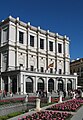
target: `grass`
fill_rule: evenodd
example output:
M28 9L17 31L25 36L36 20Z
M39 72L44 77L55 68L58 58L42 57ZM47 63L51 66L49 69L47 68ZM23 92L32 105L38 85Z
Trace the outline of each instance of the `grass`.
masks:
M3 116L0 116L0 120L6 120L13 117L20 115L26 112L28 112L28 110L24 111L22 111L11 113L7 115Z

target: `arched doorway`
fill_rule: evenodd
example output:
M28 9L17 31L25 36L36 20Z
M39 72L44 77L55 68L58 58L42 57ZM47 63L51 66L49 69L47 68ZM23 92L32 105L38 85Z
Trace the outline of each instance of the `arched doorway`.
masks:
M15 94L17 91L17 78L16 77L12 79L12 92Z
M67 82L67 91L70 90L72 90L72 80L70 78Z
M44 91L44 80L41 78L40 77L37 83L37 90L40 91L38 90Z
M63 91L63 80L60 78L58 81L58 89L59 91Z
M50 91L54 90L54 80L53 79L49 79L48 82L48 92L52 92Z
M33 93L33 79L31 77L27 77L26 80L26 93Z
M8 77L6 75L4 78L3 76L4 84L4 89L7 93L8 91Z

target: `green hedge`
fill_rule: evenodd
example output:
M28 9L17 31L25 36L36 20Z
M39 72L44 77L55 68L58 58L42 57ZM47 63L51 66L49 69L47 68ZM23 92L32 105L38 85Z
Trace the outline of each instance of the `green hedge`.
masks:
M13 117L17 116L26 112L28 112L28 110L24 111L11 113L5 116L0 116L0 120L6 120Z

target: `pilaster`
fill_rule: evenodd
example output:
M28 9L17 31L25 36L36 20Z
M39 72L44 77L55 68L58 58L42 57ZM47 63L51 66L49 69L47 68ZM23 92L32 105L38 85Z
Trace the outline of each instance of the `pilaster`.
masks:
M19 75L17 73L17 95L19 92Z
M77 89L77 77L73 80L75 80L75 89Z
M1 84L1 89L3 92L3 80L1 76L1 82L0 80Z
M12 91L11 90L11 80L9 75L8 77L8 92Z
M17 22L16 24L16 39L15 44L16 42L15 47L15 66L17 69L18 65L18 42L19 44L18 39L19 37L18 32L18 28L19 24Z
M65 78L64 81L64 88L67 93L67 80L69 79Z
M40 27L38 27L37 34L37 70L41 69L39 67L39 36L40 32L38 31L40 31Z
M57 35L55 39L55 71L56 69L55 73L57 74L57 46L58 36L58 32Z
M24 74L20 73L20 94L23 94L23 75Z
M48 77L44 80L45 90L45 92L46 90L48 94Z
M33 92L36 93L37 89L36 91L36 86L34 85L36 85L35 81L36 83L36 78L34 78L33 81Z
M29 67L28 62L28 57L29 59L28 55L29 43L30 45L29 40L30 42L29 37L30 25L30 23L28 23L27 32L27 45L26 52L27 50L26 59L26 67L28 71L28 65Z
M35 78L35 91L37 91L37 75Z

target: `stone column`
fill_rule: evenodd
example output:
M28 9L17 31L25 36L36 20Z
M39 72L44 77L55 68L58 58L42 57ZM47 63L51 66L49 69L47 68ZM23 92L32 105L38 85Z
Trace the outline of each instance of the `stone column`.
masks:
M20 73L20 94L23 94L23 83L24 85L23 80L23 75L24 74Z
M37 75L35 78L35 91L37 91Z
M57 55L58 51L57 53L58 50L58 46L57 48L58 44L57 46L58 42L57 43L58 39L58 33L56 33L55 42L55 66L56 70L55 73L57 74L58 73L57 68Z
M58 89L58 80L56 78L56 85L55 83L56 87L56 92Z
M37 34L37 70L39 71L40 68L39 63L39 41L40 37L39 39L40 31L40 27L38 27Z
M27 48L26 61L26 67L28 71L28 60L29 56L28 51L30 43L29 44L29 40L30 34L29 36L30 26L30 22L28 22L27 28L28 26L27 31Z
M67 94L67 79L66 77L64 84L64 88Z
M3 92L3 81L1 76L1 89Z
M33 80L33 92L36 93L35 86L35 79L34 81L35 77Z
M77 78L76 76L75 83L75 89L77 89Z
M19 94L19 90L18 92L19 86L19 75L17 73L17 94Z
M54 91L57 91L57 80L55 78L54 83Z
M1 82L2 80L2 85L1 88L3 92L5 88L5 86L4 81L2 77Z
M15 66L17 70L18 64L18 47L19 39L18 41L19 36L18 32L19 32L18 28L19 24L18 25L19 18L17 18L16 29L16 39L15 43L16 41L15 53Z
M11 90L11 80L9 75L8 77L8 92L12 91Z
M49 30L47 30L46 41L46 72L48 73L49 72L48 69L48 44L49 34Z
M28 94L26 92L26 76L24 76L24 94Z
M73 78L72 81L72 89L75 89L75 82Z
M48 94L48 78L45 78L44 82L45 90L45 92L46 90Z

